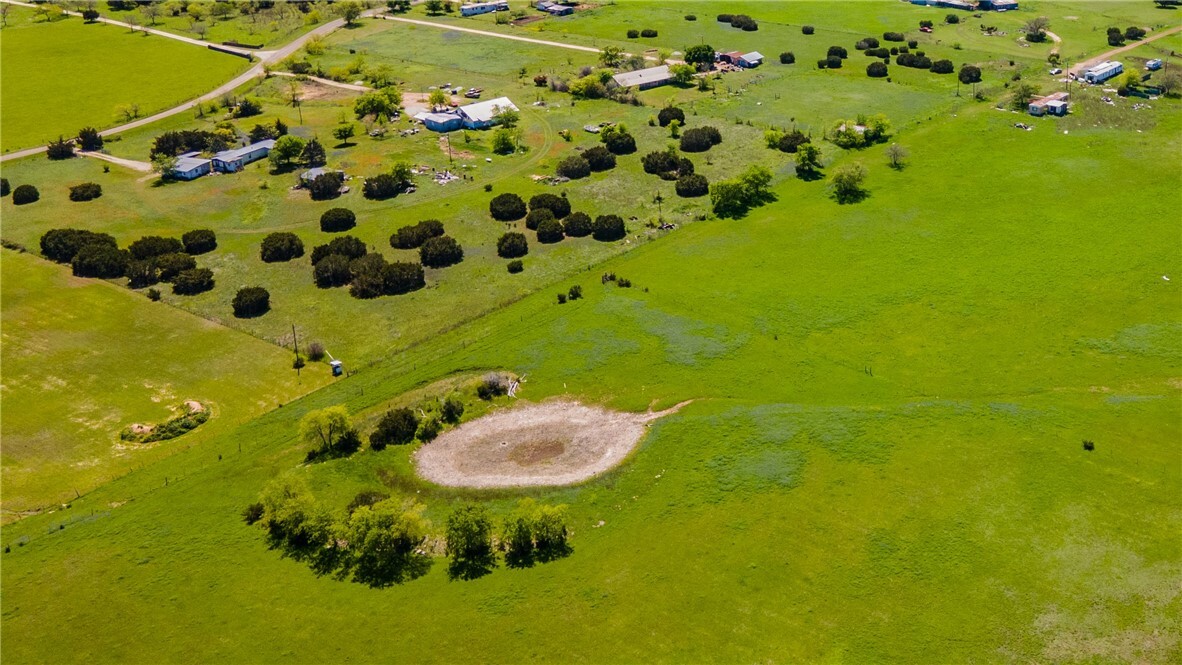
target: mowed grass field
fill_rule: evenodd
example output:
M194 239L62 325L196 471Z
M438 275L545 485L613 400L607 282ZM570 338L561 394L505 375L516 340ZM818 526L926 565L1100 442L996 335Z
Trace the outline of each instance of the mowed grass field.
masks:
M61 135L72 136L83 126L106 128L122 122L119 107L136 103L142 117L178 104L212 90L249 66L246 60L163 37L132 33L125 28L98 23L85 25L79 17L69 17L50 23L34 20L32 10L18 7L12 9L6 26L0 35L0 57L5 62L0 77L3 92L0 108L0 148L5 152L45 144Z
M104 282L74 278L61 268L31 254L4 250L0 263L2 271L3 361L3 519L7 522L24 512L71 500L120 475L224 434L243 422L328 382L328 371L324 365L310 365L299 379L291 368L291 353L239 332L232 331ZM156 424L171 418L185 399L210 404L214 417L195 431L179 438L152 444L130 444L119 440L119 432L133 423Z
M856 662L1172 662L1182 656L1179 527L1182 346L1174 175L1146 179L1145 162L1178 173L1182 124L1175 102L1163 101L1147 130L1075 129L1064 135L1049 118L1027 133L984 103L899 136L912 154L907 169L891 171L878 148L837 158L868 166L870 197L855 206L839 206L818 183L780 180L777 202L739 220L696 223L376 365L211 441L103 486L62 513L32 517L4 529L5 661L366 661L385 656L419 662L591 661L596 662L799 661ZM339 403L371 415L406 391L452 374L499 367L528 374L524 398L570 395L632 411L694 398L682 412L657 424L634 457L617 471L581 487L528 494L570 505L573 555L529 570L498 570L474 582L449 582L441 562L423 579L381 591L320 576L266 548L260 530L243 525L239 513L276 474L299 473L337 511L357 489L387 489L423 500L437 526L458 499L476 497L505 512L517 496L441 491L413 479L405 447L302 468L296 423L309 410ZM552 293L582 284L584 300L557 306ZM633 280L631 291L599 284L608 269ZM1114 214L1130 190L1140 192L1136 211Z
M1176 205L1182 154L1180 102L1160 99L1145 110L1103 106L1081 93L1074 116L1061 120L993 110L1013 72L1044 85L1047 45L1025 48L959 27L954 50L942 26L926 47L934 56L985 63L988 103L954 97L955 79L891 66L892 82L867 80L859 53L840 71L816 71L811 52L948 13L896 3L693 3L697 26L663 4L625 3L516 30L523 35L567 25L586 44L657 22L660 44L682 47L690 29L721 31L774 60L758 71L723 77L712 94L666 87L641 94L648 107L577 101L532 86L534 70L567 75L590 56L377 21L329 39L326 67L357 58L394 64L412 92L447 81L510 96L522 107L523 154L494 157L485 132L451 136L473 179L378 203L350 194L318 204L260 164L241 174L168 185L91 160L23 160L3 167L12 184L37 184L43 200L27 207L0 202L4 239L34 247L44 229L75 224L115 234L123 245L144 234L216 228L220 247L197 260L217 275L214 292L155 304L117 284L73 280L62 266L3 251L4 510L15 489L57 500L66 483L107 481L62 508L4 526L0 658L8 662L567 662L1175 662L1182 659L1182 548L1176 536L1182 524L1182 306ZM482 493L440 489L415 478L407 446L306 466L297 423L310 410L343 403L367 426L386 410L493 368L525 374L524 400L564 396L635 412L695 400L659 423L620 469L577 488ZM572 556L527 570L500 569L474 582L449 582L442 560L420 580L381 590L329 578L266 547L262 532L239 517L267 482L285 473L305 477L321 502L337 513L362 489L422 500L437 532L460 500L479 500L504 515L522 495L570 506ZM358 211L357 235L389 258L413 258L385 242L398 225L438 217L466 248L465 263L428 274L428 290L366 302L313 287L307 260L267 266L257 260L258 243L269 230L295 230L309 247L331 239L316 226L321 211L340 204ZM717 125L725 142L692 160L714 182L757 162L774 169L776 201L738 220L698 219L709 203L676 198L671 184L641 171L638 157L671 141L647 119L670 98L687 109L689 126ZM816 132L856 113L887 113L910 155L903 170L888 169L882 146L850 153L823 142L826 170L855 161L868 167L868 199L839 206L821 183L792 178L789 156L763 148L762 128L793 124ZM487 218L487 199L502 192L566 192L577 210L633 215L628 241L606 245L587 238L531 248L523 275L508 275L492 244L505 227ZM303 122L283 100L287 82L273 78L250 92L265 100L265 114L237 123L243 129L281 116L301 136L319 135L329 148L329 165L367 176L403 159L445 169L447 156L433 133L339 147L327 136L351 97L308 87ZM1040 3L998 18L1007 29L1043 12L1084 52L1098 52L1107 22L1149 24L1159 13L1146 3ZM212 401L217 417L192 435L118 457L102 418L154 421L187 397ZM556 188L534 183L564 156L597 143L582 124L625 121L640 146L614 170ZM289 352L259 339L283 343L294 322L303 341L320 339L356 373L295 401L292 397L327 382L323 365L311 365L296 385ZM110 153L141 160L162 128L210 127L216 120L179 117L108 145ZM249 322L230 318L229 302L239 285L269 287L274 311ZM713 24L713 11L748 11L762 22L756 34ZM67 185L99 181L105 195L87 204L67 201ZM649 234L659 192L676 231ZM774 63L781 35L802 65ZM578 283L585 299L558 306L554 295ZM798 47L803 22L817 23L819 40ZM633 280L632 290L600 283L606 271Z

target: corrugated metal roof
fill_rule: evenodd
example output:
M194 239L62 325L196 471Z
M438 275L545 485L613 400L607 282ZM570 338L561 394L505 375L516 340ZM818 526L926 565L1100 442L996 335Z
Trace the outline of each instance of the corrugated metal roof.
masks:
M500 110L509 109L516 111L520 111L509 98L504 97L497 98L460 107L457 109L461 114L474 121L481 122L487 122L492 120Z
M645 84L667 81L672 78L668 65L661 65L661 66L617 74L613 76L613 80L619 85L623 87L630 87Z
M223 151L215 154L213 158L222 161L231 161L251 153L259 149L266 148L268 151L274 147L275 140L271 139L266 139L240 148Z

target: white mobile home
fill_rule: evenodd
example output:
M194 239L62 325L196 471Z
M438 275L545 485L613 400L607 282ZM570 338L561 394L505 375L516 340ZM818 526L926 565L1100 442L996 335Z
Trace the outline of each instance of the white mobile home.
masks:
M1115 77L1123 72L1123 66L1120 62L1112 61L1107 61L1099 64L1089 69L1084 72L1082 78L1089 83L1101 83Z

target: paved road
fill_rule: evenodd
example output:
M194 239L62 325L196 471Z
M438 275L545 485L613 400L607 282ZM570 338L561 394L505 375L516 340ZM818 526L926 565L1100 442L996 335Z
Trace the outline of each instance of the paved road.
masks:
M278 50L256 53L262 57L260 62L244 73L210 92L190 101L147 117L101 131L101 136L109 136L141 127L192 109L198 104L214 100L227 93L264 74L265 66L282 60L302 47L306 42L314 37L326 35L343 26L344 19L336 19L302 35ZM42 146L5 154L0 157L0 162L8 161L36 155L44 152L46 148ZM373 16L378 10L371 10L364 13L365 17ZM0 0L7 3L13 0Z
M1122 47L1116 48L1079 63L1070 68L1070 73L1077 75L1082 71L1102 62L1106 61L1120 54L1136 48L1140 46L1182 31L1182 26L1176 26L1176 27L1165 30L1143 39L1128 44Z

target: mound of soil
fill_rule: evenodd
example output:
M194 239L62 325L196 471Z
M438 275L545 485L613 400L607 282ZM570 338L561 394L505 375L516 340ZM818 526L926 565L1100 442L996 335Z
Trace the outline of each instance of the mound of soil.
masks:
M633 450L645 433L647 423L680 408L685 402L663 412L637 414L612 411L571 401L554 401L538 404L526 404L493 413L460 426L425 445L415 455L416 470L421 477L443 486L478 488L569 485L590 479L616 466Z

